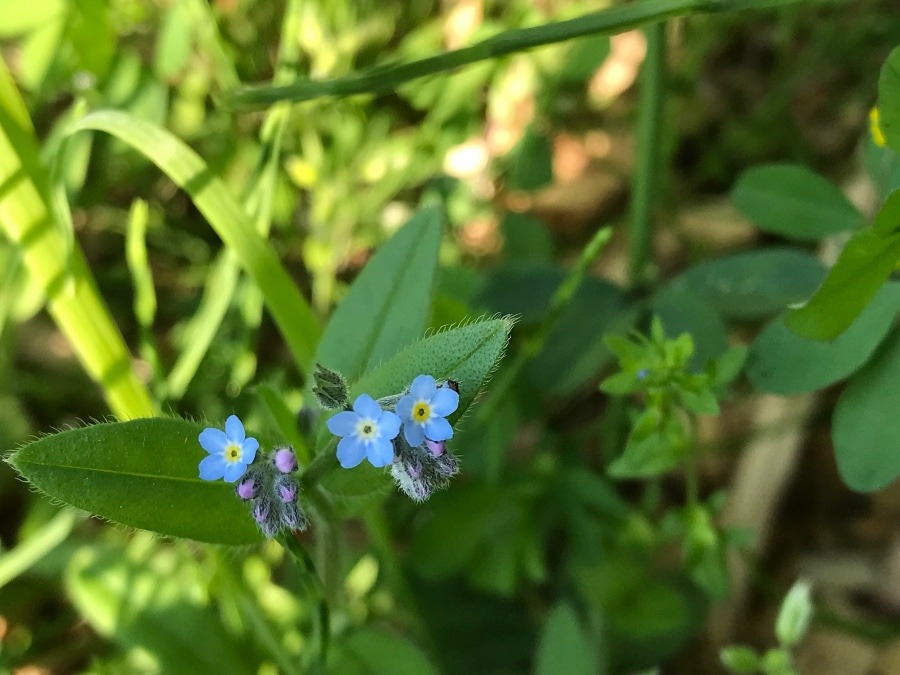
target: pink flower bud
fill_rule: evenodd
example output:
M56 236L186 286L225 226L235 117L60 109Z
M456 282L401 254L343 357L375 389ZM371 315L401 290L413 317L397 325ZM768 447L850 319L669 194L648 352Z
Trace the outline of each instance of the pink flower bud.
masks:
M255 497L257 493L257 488L255 482L251 477L243 480L237 485L236 490L237 495L243 500L246 501Z
M296 457L291 449L287 448L280 448L275 452L274 463L277 469L282 473L288 474L297 468L297 462Z
M434 457L439 457L444 453L445 449L445 442L441 441L437 442L426 439L425 444L428 449Z

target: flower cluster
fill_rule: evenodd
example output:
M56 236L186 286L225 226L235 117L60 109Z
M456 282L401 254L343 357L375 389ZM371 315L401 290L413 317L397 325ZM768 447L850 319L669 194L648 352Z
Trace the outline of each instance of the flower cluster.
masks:
M432 375L423 374L416 377L405 392L376 401L369 394L362 394L355 399L351 409L339 412L326 421L329 431L340 438L337 449L337 458L343 468L357 467L365 458L376 468L389 466L392 475L401 490L417 502L426 499L436 490L445 487L451 477L458 473L458 463L454 455L445 448L445 442L453 437L453 430L446 417L454 412L459 404L459 392L448 382L440 386ZM339 380L339 375L323 369L329 382ZM321 395L320 402L326 404Z
M299 486L291 475L297 468L297 460L291 448L276 448L272 454L260 453L263 461L256 461L259 447L258 440L246 436L243 424L237 416L232 415L226 420L225 431L214 428L205 428L199 436L200 445L209 454L199 464L200 477L205 480L216 480L223 478L228 482L237 482L235 490L238 497L249 505L250 512L265 537L272 538L284 528L293 531L307 529L309 521L298 502Z

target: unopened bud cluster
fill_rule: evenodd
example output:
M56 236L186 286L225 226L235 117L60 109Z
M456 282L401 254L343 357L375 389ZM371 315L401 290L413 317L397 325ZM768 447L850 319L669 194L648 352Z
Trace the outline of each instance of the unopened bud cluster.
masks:
M239 498L248 503L251 514L264 536L272 538L285 528L291 531L304 530L308 527L309 521L298 502L299 486L291 475L297 468L296 456L290 448L283 447L275 449L271 455L261 457L262 461L254 462L243 478L237 485L235 491Z

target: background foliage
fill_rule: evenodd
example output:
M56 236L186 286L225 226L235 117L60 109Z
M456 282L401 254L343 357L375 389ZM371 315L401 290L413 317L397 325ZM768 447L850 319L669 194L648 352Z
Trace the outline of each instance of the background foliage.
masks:
M421 2L351 0L33 0L0 7L0 451L19 450L0 471L0 673L31 666L47 672L533 672L537 673L720 672L719 647L741 642L723 657L733 669L797 667L804 672L856 672L845 654L865 655L866 668L891 673L900 641L896 570L898 352L900 179L900 21L888 0L834 3L548 0ZM454 442L463 474L421 506L408 501L374 468L328 473L309 380L314 362L342 371L356 393L392 394L422 371L462 382ZM264 445L292 442L302 465L315 526L300 538L263 543L225 484L179 484L201 458L195 433L237 411ZM456 49L473 63L463 68L394 84L391 68ZM522 52L523 40L570 18L614 29ZM780 598L801 574L811 578L819 596L808 641L797 647L809 620L792 590L776 620ZM185 539L161 538L83 517L57 499L126 525ZM869 110L878 104L883 144L870 133ZM28 488L13 466L53 500Z

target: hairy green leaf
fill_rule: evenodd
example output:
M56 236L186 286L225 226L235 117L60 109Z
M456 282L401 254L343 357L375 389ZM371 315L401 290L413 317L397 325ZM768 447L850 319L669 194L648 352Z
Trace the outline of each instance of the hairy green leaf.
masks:
M46 436L19 449L8 460L29 482L50 497L127 526L149 530L165 535L221 544L238 545L259 542L260 536L245 506L235 495L234 486L220 481L203 481L198 476L198 464L206 455L198 441L201 425L169 417L99 424Z

